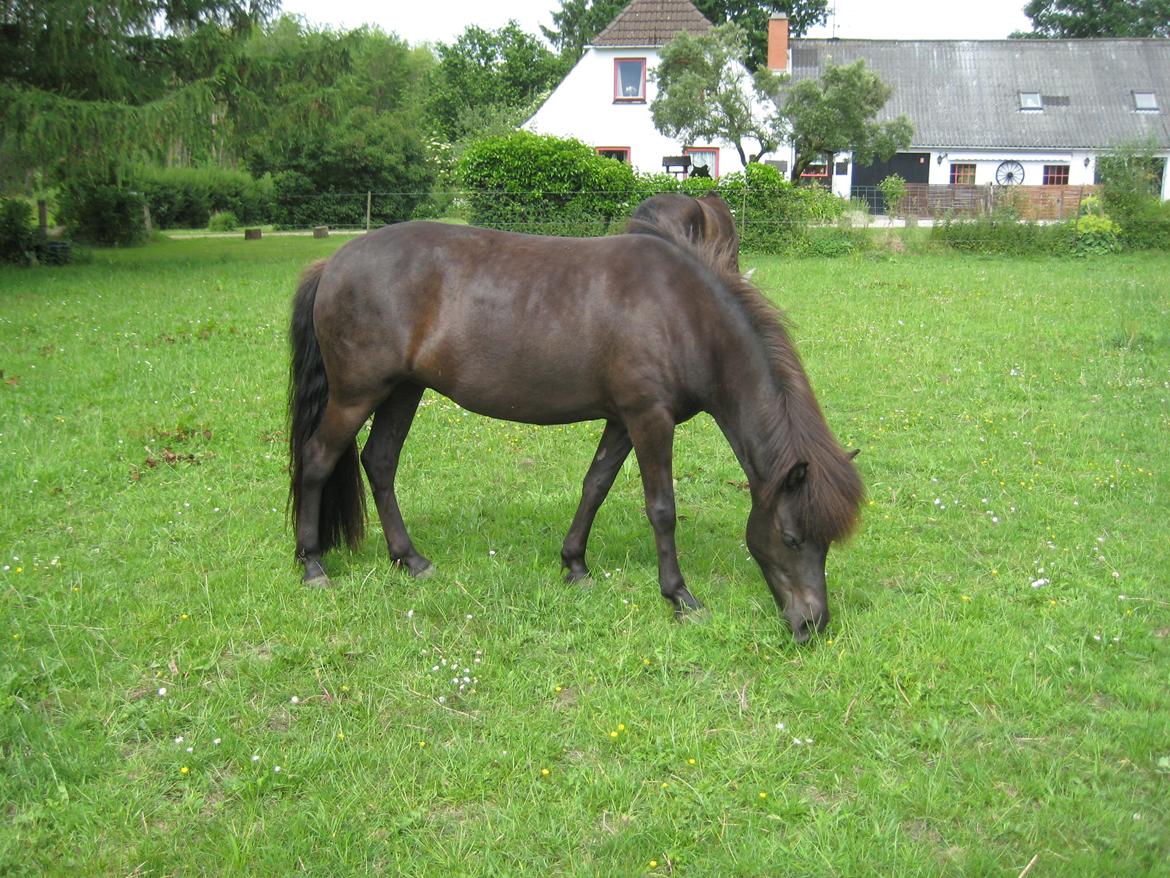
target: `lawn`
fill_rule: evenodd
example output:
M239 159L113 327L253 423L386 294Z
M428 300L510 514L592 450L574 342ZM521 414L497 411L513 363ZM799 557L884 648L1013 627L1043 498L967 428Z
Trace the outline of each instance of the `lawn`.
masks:
M187 240L103 253L63 269L0 269L0 557L0 875L246 874L819 876L824 875L1165 875L1170 873L1170 468L1170 256L1024 260L932 255L803 260L745 256L759 286L783 306L829 422L858 459L869 493L861 532L829 556L832 626L809 646L795 646L742 542L749 500L731 450L706 415L680 428L675 442L680 558L691 589L713 611L705 625L679 625L657 593L655 555L634 460L626 464L591 536L592 584L567 587L558 576L559 549L601 427L538 428L481 419L432 394L425 397L399 472L399 497L416 543L439 570L421 583L392 568L379 532L328 559L334 590L302 589L286 519L286 330L289 301L300 267L340 246L340 239Z

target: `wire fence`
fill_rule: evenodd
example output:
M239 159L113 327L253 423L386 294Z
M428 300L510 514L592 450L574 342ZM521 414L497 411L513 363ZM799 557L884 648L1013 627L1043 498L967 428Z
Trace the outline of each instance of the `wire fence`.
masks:
M580 227L598 235L612 232L614 220L625 220L643 198L655 193L601 192L597 191L534 193L451 191L373 192L283 195L271 211L273 224L290 229L309 229L320 226L341 230L365 230L407 219L472 219L472 201L493 203L492 215L505 221L504 226L537 233ZM866 215L872 220L910 218L935 221L979 218L1009 207L1021 220L1047 222L1073 219L1080 215L1086 199L1100 196L1101 186L980 186L908 184L906 196L895 212L890 210L879 187L855 185L837 213L819 216L789 215L780 207L771 212L746 188L741 199L727 199L738 224L750 222L778 227L833 224L840 216L851 216L856 224L863 224Z
M1110 252L1127 248L1170 249L1170 205L1129 229L1101 216L1099 186L1002 187L998 186L935 186L908 184L906 197L893 213L877 187L854 187L849 200L827 196L804 200L776 198L774 192L742 188L725 194L745 250L781 253L834 255L873 247L871 230L920 226L929 229L919 236L959 250L1011 253ZM434 190L423 192L372 192L283 195L274 206L277 228L364 231L411 218L464 222L528 234L586 237L622 233L636 205L655 192L557 191L541 192ZM1086 213L1095 214L1091 223L1082 222Z

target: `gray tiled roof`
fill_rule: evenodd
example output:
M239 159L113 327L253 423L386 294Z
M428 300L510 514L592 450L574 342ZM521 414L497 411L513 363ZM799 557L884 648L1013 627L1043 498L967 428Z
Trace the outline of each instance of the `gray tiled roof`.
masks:
M815 78L827 63L846 64L862 58L894 91L880 118L887 119L906 114L915 126L914 146L927 147L1103 148L1150 140L1160 147L1170 147L1170 39L1131 39L949 41L793 39L792 43L793 79ZM1037 92L1044 96L1044 112L1020 112L1019 92ZM1155 92L1159 109L1156 113L1134 111L1134 92Z
M592 45L602 47L628 46L655 47L667 45L681 30L696 35L705 33L712 28L711 22L688 0L634 0L593 40Z

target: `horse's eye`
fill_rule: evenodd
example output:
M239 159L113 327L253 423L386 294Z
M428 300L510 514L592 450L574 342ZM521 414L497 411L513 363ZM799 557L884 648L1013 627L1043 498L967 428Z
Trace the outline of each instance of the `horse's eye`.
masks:
M784 532L782 535L782 541L786 547L794 550L800 548L802 541L798 536L789 532Z

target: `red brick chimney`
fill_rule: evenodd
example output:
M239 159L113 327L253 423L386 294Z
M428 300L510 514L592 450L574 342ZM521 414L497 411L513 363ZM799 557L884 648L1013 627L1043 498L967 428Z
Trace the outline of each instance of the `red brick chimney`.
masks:
M767 36L767 66L770 70L782 72L789 71L789 22L787 16L781 13L774 13L769 20Z

